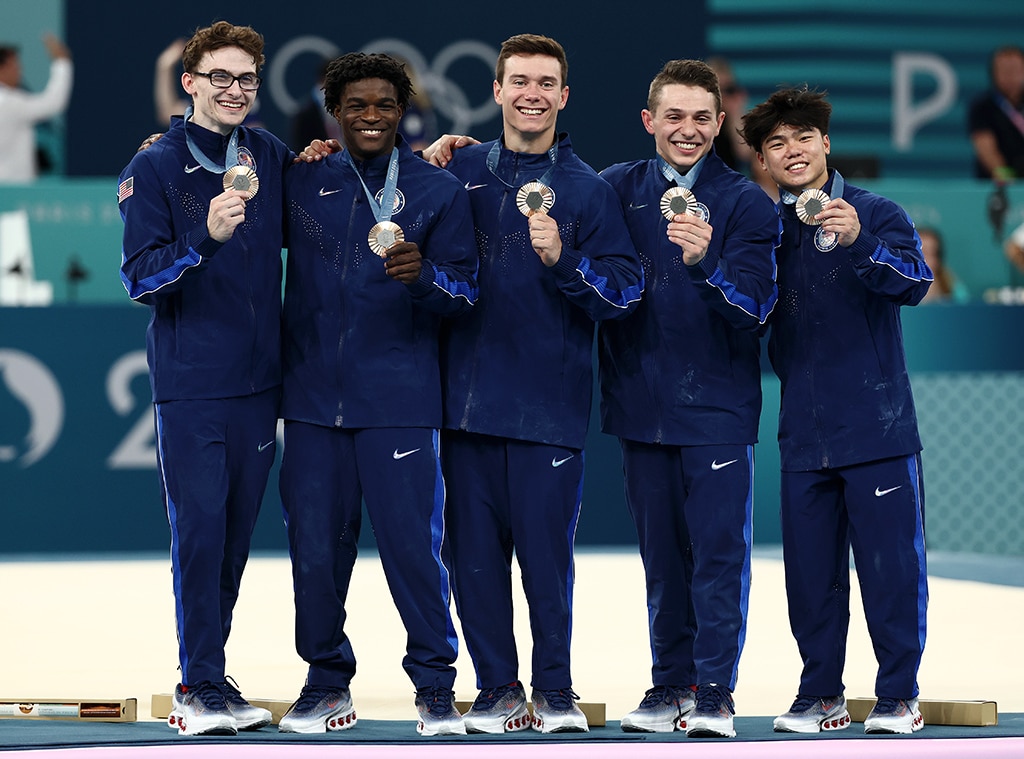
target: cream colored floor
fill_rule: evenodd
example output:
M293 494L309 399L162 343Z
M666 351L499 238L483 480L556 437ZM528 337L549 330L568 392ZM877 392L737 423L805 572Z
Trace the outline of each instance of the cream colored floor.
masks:
M111 562L0 562L0 596L4 617L0 639L0 698L138 698L140 716L149 717L151 693L169 692L178 679L169 565L163 560ZM1024 589L932 578L928 646L919 677L923 699L997 700L1000 712L1024 712L1024 665L1021 654L1024 621ZM574 686L584 701L607 703L607 719L617 719L635 706L649 685L650 664L641 562L634 553L578 553L573 652ZM228 650L228 669L248 697L293 700L302 685L305 668L293 650L290 575L287 558L252 559L245 575ZM348 628L360 665L352 689L358 713L364 719L414 719L413 689L400 666L405 638L376 557L358 559L350 595ZM787 626L781 561L755 559L747 639L735 698L738 716L773 715L788 708L797 686L799 658ZM852 616L846 677L847 695L871 697L875 666L857 597ZM464 652L458 661L457 698L470 701L476 694L471 663ZM518 632L522 680L529 681L529 636L525 613L520 613ZM519 595L516 609L525 610L525 600Z

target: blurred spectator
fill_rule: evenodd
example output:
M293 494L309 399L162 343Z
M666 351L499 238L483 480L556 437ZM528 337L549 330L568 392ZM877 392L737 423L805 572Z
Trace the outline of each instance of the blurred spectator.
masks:
M414 151L422 150L431 144L437 136L437 124L433 106L430 97L415 68L408 61L401 59L413 86L413 93L409 101L399 127L399 132Z
M70 50L52 34L46 34L43 40L51 60L49 79L43 91L37 94L26 91L21 85L22 71L18 49L12 45L0 44L0 182L9 183L30 182L38 176L35 126L60 114L66 109L72 89L73 69Z
M291 117L289 127L289 147L299 153L314 140L335 139L343 145L341 129L336 119L326 111L324 103L324 93L323 89L326 69L331 59L325 59L319 67L317 80L305 105Z
M917 230L921 241L922 252L926 263L934 275L934 281L921 301L922 304L948 303L964 303L969 301L969 294L965 286L956 277L945 261L945 252L943 239L938 230L930 228L920 228Z
M1016 46L1003 46L992 53L989 70L992 89L976 99L971 105L968 124L975 155L975 176L1002 182L1024 177L1024 50Z
M181 58L186 41L181 37L171 42L157 58L154 79L154 98L157 122L166 129L173 115L182 116L190 102L185 99L180 80L182 72Z
M1015 229L1010 238L1006 240L1004 247L1004 251L1008 259L1016 268L1019 272L1024 273L1024 224L1022 224Z
M187 40L178 37L164 49L157 58L155 67L153 96L157 123L164 129L168 127L173 116L183 116L186 108L193 103L190 98L186 99L184 90L181 83L182 70L182 54ZM244 122L245 126L261 126L258 115L259 103L258 96L248 113Z
M721 57L712 57L706 62L717 73L722 100L722 109L727 116L714 142L715 152L731 168L742 173L747 173L754 160L754 151L744 143L738 132L742 117L746 111L747 91L737 83L728 60Z
M779 196L777 184L772 181L763 165L756 159L754 150L744 142L739 132L742 127L742 118L747 110L748 94L744 87L737 82L730 64L724 57L715 56L708 59L707 64L717 73L722 100L722 108L726 116L718 135L714 141L715 152L729 167L750 177L777 203Z

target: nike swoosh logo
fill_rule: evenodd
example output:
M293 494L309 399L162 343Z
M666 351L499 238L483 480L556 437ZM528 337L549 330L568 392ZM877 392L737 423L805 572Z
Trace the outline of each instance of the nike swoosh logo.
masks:
M738 458L730 461L720 463L714 460L711 465L711 470L715 471L719 470L737 462Z
M638 210L647 207L648 204L639 204L639 205L631 203L629 208L631 209L629 210Z
M565 463L573 458L573 455L571 455L562 459L553 458L551 464L552 467L555 468L559 467Z
M403 452L399 452L396 448L393 454L393 459L398 460L402 459L422 449L418 448Z
M258 445L258 452L262 452L263 451L270 446L273 445L274 441L269 441L269 442L261 444Z
M469 191L481 188L487 186L487 184L482 184L470 185L468 181L465 185L465 190Z
M883 490L877 487L874 493L875 497L881 497L901 488L903 486L897 486Z
M192 166L190 167L186 165L184 168L184 171L189 174L194 172L203 167L200 166L202 165L198 165Z
M322 187L319 192L319 194L321 197L330 195L341 191L342 188L331 190L327 190Z

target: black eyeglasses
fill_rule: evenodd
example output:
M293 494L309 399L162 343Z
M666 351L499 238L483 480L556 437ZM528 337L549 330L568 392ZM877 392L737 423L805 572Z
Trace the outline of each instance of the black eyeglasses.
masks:
M246 91L255 91L259 89L262 81L260 77L254 74L249 73L238 76L234 76L225 71L214 71L209 73L199 72L193 72L194 76L206 77L214 87L222 89L227 89L231 87L235 81L238 81L240 88Z

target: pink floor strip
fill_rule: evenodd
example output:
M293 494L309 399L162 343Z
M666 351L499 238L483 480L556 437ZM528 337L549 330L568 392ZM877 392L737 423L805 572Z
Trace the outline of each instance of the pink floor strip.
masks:
M816 759L826 753L829 759L926 759L1019 759L1024 756L1024 738L973 738L932 740L916 736L912 738L823 741L812 739L763 742L741 742L701 743L678 741L657 743L601 742L495 744L467 743L422 744L370 745L333 743L301 744L245 744L213 743L154 746L134 745L109 747L2 751L3 759L188 759L313 759L336 758L342 748L346 759L514 759L525 757L533 759L621 759L627 753L634 759L678 759L684 751L686 759Z

